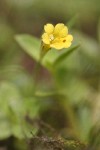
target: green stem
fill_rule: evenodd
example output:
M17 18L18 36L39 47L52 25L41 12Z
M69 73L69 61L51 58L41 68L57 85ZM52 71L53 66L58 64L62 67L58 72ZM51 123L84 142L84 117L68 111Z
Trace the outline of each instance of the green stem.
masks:
M41 45L40 52L40 56L39 60L36 65L34 76L34 94L35 92L37 87L37 83L39 75L39 73L41 65L42 60L47 52L48 52L49 49L46 49L48 48L44 46L42 42Z
M75 114L71 105L68 100L67 100L65 96L62 96L60 100L59 98L59 102L60 104L64 109L67 114L68 119L70 124L72 128L72 130L74 134L74 135L79 141L80 137L80 130L77 119L76 118Z
M37 88L37 83L39 75L40 67L40 61L38 61L35 68L34 77L34 94Z

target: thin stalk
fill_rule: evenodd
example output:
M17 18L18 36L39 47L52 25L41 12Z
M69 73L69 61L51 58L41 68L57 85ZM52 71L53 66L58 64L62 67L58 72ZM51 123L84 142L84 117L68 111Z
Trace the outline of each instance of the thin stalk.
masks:
M75 114L71 105L68 100L67 100L65 96L62 96L61 99L59 97L59 102L60 104L64 109L67 114L68 119L70 124L72 128L72 130L75 136L79 141L80 137L80 128L78 124L78 120L76 118Z
M34 75L34 93L35 93L37 86L37 81L38 79L41 66L42 59L43 59L45 55L48 51L49 50L48 47L45 47L42 42L41 45L40 52L40 56L39 60L36 65Z

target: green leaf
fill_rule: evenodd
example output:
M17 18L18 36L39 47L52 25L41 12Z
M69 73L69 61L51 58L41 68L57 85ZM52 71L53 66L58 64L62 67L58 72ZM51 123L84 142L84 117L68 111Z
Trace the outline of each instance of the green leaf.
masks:
M68 27L68 29L72 28L76 23L76 21L77 21L79 17L77 13L76 15L71 18L66 24Z
M19 115L22 111L22 98L21 98L19 93L15 85L8 82L2 82L0 86L0 110L4 113L8 115L8 114L11 110L17 115Z
M74 38L74 42L77 42L75 43L80 42L81 44L81 51L85 54L93 59L95 59L96 57L96 60L99 54L100 56L99 50L99 46L96 40L90 37L85 34L81 33L83 32L78 31L74 31L73 34Z
M42 61L42 65L46 67L47 68L51 67L53 64L55 60L61 53L60 51L58 52L57 50L53 49L52 49L49 51L48 52L44 57Z
M29 98L31 99L22 97L21 96L16 86L13 84L9 82L2 82L0 86L0 138L2 139L10 137L8 136L14 135L16 137L21 139L22 138L26 136L24 135L31 136L31 131L35 134L37 131L38 130L37 127L33 127L33 124L28 124L26 120L25 121L25 117L27 114L30 118L34 119L38 114L39 106L37 100L38 99Z
M33 36L25 34L21 34L23 35L16 35L15 38L19 45L23 48L25 52L31 56L31 57L37 61L39 60L40 52L40 40L36 38Z
M37 117L39 110L39 103L37 99L33 97L31 98L25 98L24 100L24 104L23 105L25 109L25 114L26 112L28 116L29 114L30 118L32 118Z
M71 48L67 51L61 55L55 60L54 64L55 66L59 64L60 63L65 59L78 48L79 48L79 45L77 45Z
M0 86L0 138L2 139L7 138L13 134L13 127L17 126L16 125L16 119L18 119L21 114L22 116L22 100L16 87L12 84L8 82L2 82ZM19 125L20 127L20 124Z
M78 45L71 48L67 49L64 49L60 51L54 50L56 49L51 49L45 56L42 61L42 65L48 68L53 67L53 66L58 64L63 60L67 58L67 56L68 56L80 46Z
M81 138L80 136L81 140L86 141L88 140L88 138L90 131L92 127L92 123L91 112L87 106L82 106L84 107L80 107L79 112L79 120L80 128L83 129L79 132L81 132Z
M15 38L19 45L23 48L25 52L31 56L31 57L37 61L39 61L40 53L40 45L41 41L38 39L30 35L22 34L24 35L16 35ZM55 57L59 56L57 54L58 52L53 49L49 51L45 56L42 62L42 65L48 68L49 64L52 64L54 62L55 58Z
M3 116L3 118L0 114L0 137L1 141L3 139L5 139L11 136L12 134L11 129L11 125L9 121L8 121L6 117Z

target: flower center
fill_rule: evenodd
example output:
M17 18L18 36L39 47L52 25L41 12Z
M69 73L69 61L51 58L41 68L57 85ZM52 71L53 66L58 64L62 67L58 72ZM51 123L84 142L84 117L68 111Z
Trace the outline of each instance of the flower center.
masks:
M54 37L52 33L49 37L50 41L53 41L54 39Z
M64 39L63 42L64 44L66 41L66 39Z

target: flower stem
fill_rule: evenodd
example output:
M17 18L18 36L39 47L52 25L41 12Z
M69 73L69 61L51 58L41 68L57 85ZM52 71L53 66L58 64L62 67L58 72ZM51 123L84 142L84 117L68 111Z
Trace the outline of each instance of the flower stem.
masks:
M38 79L41 66L42 59L43 59L45 55L48 51L50 49L46 49L48 48L44 46L42 42L41 44L40 53L40 57L38 62L37 62L34 74L34 94L36 91L37 87L37 83Z
M80 130L77 119L76 118L75 114L71 105L68 100L67 100L65 96L62 96L60 100L60 96L59 98L59 102L60 104L64 109L67 114L68 119L71 127L72 127L72 130L75 137L79 140L80 138L80 131L78 130Z

